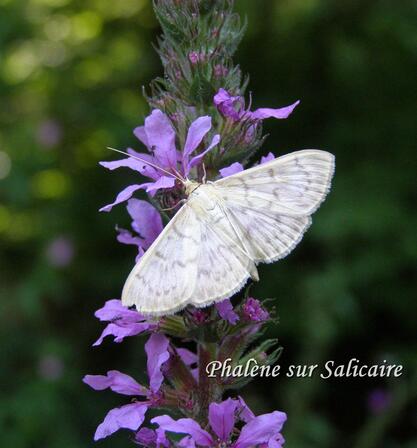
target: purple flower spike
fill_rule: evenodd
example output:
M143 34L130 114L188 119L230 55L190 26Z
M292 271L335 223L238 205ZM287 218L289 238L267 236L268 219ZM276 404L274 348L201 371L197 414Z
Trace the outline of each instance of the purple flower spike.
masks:
M216 302L215 306L219 314L223 319L227 320L230 324L235 325L238 320L239 320L239 316L234 312L232 302L228 299L227 299L217 303Z
M148 331L152 331L157 328L157 323L149 320L136 311L130 310L122 305L120 300L114 299L106 302L103 308L96 311L95 316L102 321L110 322L104 330L99 339L92 346L96 346L100 345L105 337L111 335L115 337L114 341L120 343L125 337L132 336Z

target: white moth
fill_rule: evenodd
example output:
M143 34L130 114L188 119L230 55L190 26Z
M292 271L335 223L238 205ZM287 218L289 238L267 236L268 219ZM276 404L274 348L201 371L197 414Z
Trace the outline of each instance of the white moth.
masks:
M257 264L261 262L270 263L287 256L299 242L311 222L311 215L319 206L329 191L335 164L334 156L327 152L312 149L294 152L266 163L213 182L201 183L185 180L187 200L132 270L123 288L122 303L126 306L134 305L141 314L157 316L174 313L189 304L200 308L230 297L241 289L249 277L258 281Z

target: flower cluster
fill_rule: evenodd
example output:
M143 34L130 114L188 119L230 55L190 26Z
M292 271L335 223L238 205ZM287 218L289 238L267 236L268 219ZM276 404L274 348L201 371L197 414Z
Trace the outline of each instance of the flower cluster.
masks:
M143 146L143 150L127 149L127 157L100 164L111 171L123 167L136 171L140 181L123 189L113 202L100 209L107 213L116 205L125 203L131 220L130 229L116 227L119 243L136 246L136 263L163 230L163 220L172 217L185 195L183 182L187 179L202 181L225 177L240 171L263 141L262 122L266 118L286 119L300 102L278 109L262 108L251 111L245 104L240 69L233 66L231 58L243 32L230 0L155 0L154 9L163 31L159 51L164 68L164 77L151 83L151 96L146 97L151 109L143 124L134 130L134 134ZM108 336L118 344L127 337L146 336L145 350L147 358L148 385L143 385L127 374L112 369L105 375L85 375L84 382L95 390L109 390L130 397L130 401L109 411L95 433L95 441L104 438L121 429L130 430L135 444L147 447L186 447L279 448L285 442L281 433L286 417L285 413L277 411L255 416L240 396L224 399L225 392L238 389L254 378L208 377L205 367L212 361L230 360L233 366L242 366L249 358L265 365L275 364L281 352L276 340L271 338L258 344L262 327L273 321L273 312L246 292L206 308L188 307L179 314L151 318L124 307L119 299L108 300L94 315L107 325L94 345L99 347ZM263 164L275 157L270 153L258 161ZM149 408L159 412L158 416L150 418Z

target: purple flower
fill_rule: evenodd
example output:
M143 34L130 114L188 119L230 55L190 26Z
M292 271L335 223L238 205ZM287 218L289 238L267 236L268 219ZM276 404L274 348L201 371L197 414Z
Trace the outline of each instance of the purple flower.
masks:
M193 168L202 162L205 155L219 143L220 135L215 135L208 147L197 155L193 156L212 126L211 117L207 116L200 117L190 124L183 150L178 152L175 143L175 131L168 117L160 109L155 109L145 120L144 126L137 127L134 131L135 136L146 146L148 153L138 153L128 148L128 153L161 168L160 170L132 157L110 162L99 162L103 166L111 170L122 167L128 167L151 179L152 182L130 185L120 192L113 203L102 207L100 211L110 211L113 206L131 198L135 191L143 189L153 196L160 189L170 189L176 186L176 176L187 178Z
M123 395L140 397L146 399L143 401L138 401L110 410L102 422L97 428L94 438L95 441L106 437L123 428L137 431L143 422L148 408L159 404L162 399L162 395L159 391L163 380L163 375L161 369L163 365L169 358L169 341L163 334L152 334L145 345L145 349L147 356L147 370L150 384L149 388L143 386L138 383L130 376L115 370L107 372L107 375L87 375L83 378L83 382L87 384L95 390L103 390L109 388L113 391Z
M245 109L245 104L243 96L231 96L225 89L221 88L214 97L214 103L221 114L226 117L231 118L234 122L243 119L247 119L257 121L263 120L268 118L285 119L291 114L300 101L297 101L291 105L281 108L276 109L268 108L259 108L252 112Z
M196 64L200 61L200 56L198 52L193 51L188 54L189 61L190 59L191 64L195 65Z
M235 162L230 165L226 167L219 170L221 176L223 177L227 177L231 175L235 174L244 170L244 168L242 164L238 162ZM260 164L262 164L270 161L275 159L274 153L270 152L267 156L263 156L261 159Z
M140 445L144 446L148 448L157 448L164 447L166 448L170 446L169 442L165 436L165 432L160 429L159 428L155 431L149 428L143 427L137 432L135 437L135 441Z
M214 73L217 78L219 78L227 76L228 72L228 69L224 66L220 64L216 64L214 68Z
M227 320L230 324L235 325L236 323L239 319L239 317L234 310L231 301L227 299L217 303L216 302L215 306L221 318Z
M136 258L136 263L157 237L163 228L162 219L158 210L146 201L132 198L128 201L127 210L133 220L131 224L132 229L139 235L135 236L127 229L118 228L118 234L117 239L120 243L137 246L138 250L138 254Z
M120 300L114 299L106 302L103 308L100 309L95 312L95 316L102 321L106 322L110 322L106 327L97 341L92 346L96 346L100 345L105 337L110 335L114 336L114 341L120 343L125 337L138 335L146 331L154 331L157 327L157 322L149 319L134 310L130 310L122 305Z
M49 262L52 266L59 267L65 267L69 265L72 261L74 256L74 246L71 240L66 237L62 236L54 239L50 242L46 250L46 256Z
M198 446L207 447L213 447L226 444L233 448L248 448L254 446L259 446L265 444L269 447L280 448L284 442L284 440L280 432L286 420L286 414L282 412L277 411L255 417L241 398L237 399L230 398L220 403L211 403L209 407L209 422L211 429L215 436L205 430L195 421L189 418L183 418L176 421L167 415L159 416L152 419L151 422L157 424L161 430L187 435L181 440L181 446L188 447ZM237 420L241 420L246 423L242 428L239 435L236 440L233 440L233 432Z
M43 145L44 149L49 149L59 144L62 138L62 128L60 124L55 120L51 119L47 119L39 124L36 135L36 138L39 144Z
M251 297L248 297L242 306L242 314L244 319L249 321L256 322L261 322L269 319L269 314L262 306L260 301Z

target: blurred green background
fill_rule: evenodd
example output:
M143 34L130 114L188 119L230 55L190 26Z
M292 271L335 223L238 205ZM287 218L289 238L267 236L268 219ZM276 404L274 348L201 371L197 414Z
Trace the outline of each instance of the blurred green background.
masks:
M252 290L257 297L275 297L281 324L269 330L285 348L280 364L313 364L332 359L345 364L352 356L369 363L385 360L404 365L405 375L395 380L258 379L242 393L257 413L283 409L290 416L284 432L288 448L417 448L417 414L414 404L417 392L416 312L417 216L416 208L417 4L415 0L237 0L237 9L249 19L248 31L235 59L250 76L255 106L279 107L300 98L302 103L287 121L266 121L265 128L270 135L263 150L277 155L296 149L316 147L336 153L337 165L334 187L301 245L284 261L261 268L261 283ZM81 383L82 375L117 369L143 378L143 338L132 338L119 345L107 342L94 350L91 345L103 328L92 314L106 299L117 298L135 255L133 248L116 243L114 224L127 225L129 218L122 206L107 215L96 211L136 176L128 171L109 173L97 166L98 160L115 158L104 147L140 147L131 132L149 111L139 89L162 71L152 44L159 32L149 0L0 0L0 337L1 343L0 398L0 447L92 448L95 428L110 408L125 402L121 395L94 392ZM99 446L116 448L132 445L122 431Z

